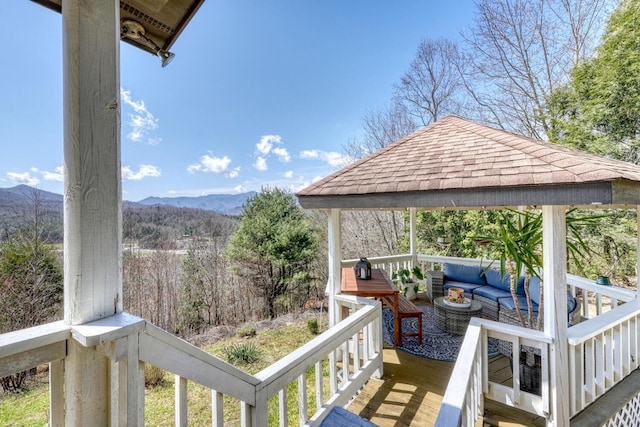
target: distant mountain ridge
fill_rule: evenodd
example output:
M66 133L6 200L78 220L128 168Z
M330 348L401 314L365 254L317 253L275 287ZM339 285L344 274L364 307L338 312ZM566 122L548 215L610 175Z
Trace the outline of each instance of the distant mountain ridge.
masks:
M238 215L242 213L243 206L248 199L258 194L253 191L249 192L236 194L213 194L195 197L148 197L138 202L123 201L124 205L130 207L143 206L164 205L177 207L208 210L227 215ZM21 204L32 202L35 194L37 194L41 202L51 207L57 207L62 211L63 200L63 196L59 194L49 192L25 185L20 185L10 188L0 188L0 209Z
M138 204L149 206L152 205L168 205L176 207L182 207L208 210L231 215L237 215L241 214L244 205L246 201L257 194L255 191L236 194L214 194L195 197L149 197L139 201Z

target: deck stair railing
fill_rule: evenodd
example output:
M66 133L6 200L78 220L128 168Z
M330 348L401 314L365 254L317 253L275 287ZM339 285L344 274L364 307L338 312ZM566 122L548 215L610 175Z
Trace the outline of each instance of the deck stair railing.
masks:
M549 363L549 346L552 342L551 338L539 331L477 318L472 318L468 327L435 423L436 427L455 426L474 426L483 413L483 400L487 398L544 417L550 416ZM512 349L519 349L525 345L540 354L541 384L540 395L527 392L521 390L520 365L520 358L512 355L513 371L512 383L508 385L490 381L488 374L489 361L487 348L489 338L505 340L512 342Z
M64 409L64 363L69 345L96 346L103 350L111 363L112 417L115 425L144 425L144 364L148 363L175 374L175 425L187 426L187 383L192 380L212 390L212 426L224 426L224 395L240 400L242 426L265 426L270 424L268 402L272 397L280 400L278 414L271 414L271 422L280 425L289 425L287 405L287 387L292 381L298 384L298 420L300 425L318 425L332 406L346 404L371 377L382 375L381 307L379 302L350 296L338 296L337 303L352 310L352 315L259 373L251 375L156 327L140 318L123 313L83 325L69 327L61 321L0 335L0 377L5 376L44 364L49 364L50 426L65 426ZM307 408L306 373L314 369L314 382L315 406Z

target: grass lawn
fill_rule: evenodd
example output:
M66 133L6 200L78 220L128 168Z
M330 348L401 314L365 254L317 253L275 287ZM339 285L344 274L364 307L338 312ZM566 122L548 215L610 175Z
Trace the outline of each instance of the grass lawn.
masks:
M236 337L224 339L202 349L225 360L224 346L251 341L256 344L260 353L259 361L249 364L236 365L250 374L254 374L267 367L315 337L308 329L306 322L300 322L292 325L269 331L259 332L256 336L240 338ZM0 393L0 426L42 426L48 423L48 383L39 376L36 380L29 383L29 389L23 393L10 395ZM161 385L145 389L145 421L148 426L174 426L174 375L166 372ZM188 387L188 416L190 425L211 425L211 391L201 385L189 382ZM297 410L297 381L288 386L289 425L299 425ZM239 424L240 404L225 396L224 415L226 424L231 425ZM313 369L307 372L308 406L315 413L315 378ZM278 404L277 397L269 401L270 425L276 425ZM323 387L325 400L328 396L328 384L325 380ZM327 365L325 361L323 368L326 377ZM326 318L321 322L326 326Z

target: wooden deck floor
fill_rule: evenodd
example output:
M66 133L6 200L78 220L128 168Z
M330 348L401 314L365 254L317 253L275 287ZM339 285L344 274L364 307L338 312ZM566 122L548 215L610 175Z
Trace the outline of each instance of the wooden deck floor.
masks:
M383 427L418 426L424 427L434 425L440 406L454 363L433 360L420 357L390 347L383 350L384 370L383 379L371 379L349 406L348 410ZM478 422L478 426L514 427L521 426L545 426L545 419L491 401L485 400L485 412L484 419ZM493 382L510 383L512 376L508 358L501 356L490 361L489 374ZM417 304L426 303L426 300L420 300Z
M415 356L394 348L385 348L383 357L384 361L384 376L381 380L371 379L347 409L352 412L377 424L382 427L417 426L433 426L454 364L450 362L437 361ZM506 427L529 426L545 426L545 419L489 401L485 401L485 418L479 422L477 426L495 426ZM505 383L510 381L511 375L508 359L501 356L492 361L490 367L490 375L492 379L504 378Z

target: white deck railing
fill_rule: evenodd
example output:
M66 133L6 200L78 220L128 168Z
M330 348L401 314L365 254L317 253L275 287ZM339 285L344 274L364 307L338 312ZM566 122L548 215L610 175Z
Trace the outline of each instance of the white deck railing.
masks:
M575 415L601 396L640 366L640 300L635 299L599 316L569 328L568 332L570 372L570 410L571 416Z
M269 422L268 400L276 395L279 400L279 411L271 420L279 425L288 425L287 387L292 381L298 384L298 419L300 425L318 425L332 406L345 405L372 376L382 376L381 306L379 302L348 296L338 296L337 303L352 310L352 315L269 367L255 375L251 375L134 316L124 313L84 325L69 327L63 321L0 335L0 378L45 363L50 363L50 426L64 425L64 362L68 345L102 346L112 365L111 387L113 416L122 424L144 425L144 364L148 363L175 374L175 425L187 426L187 383L192 380L212 390L212 426L224 426L224 395L240 400L241 410L241 422L243 426L266 426ZM314 370L315 407L307 409L307 390L306 375L310 368ZM329 393L325 392L324 383L328 383Z

